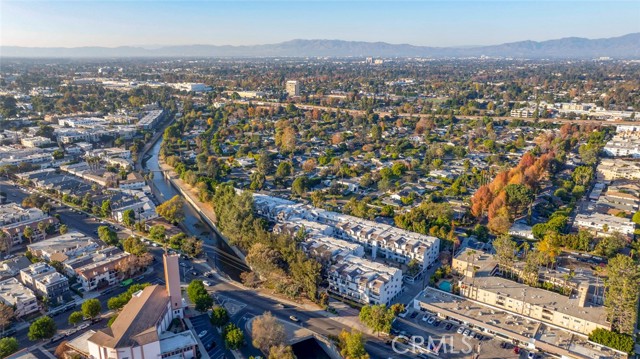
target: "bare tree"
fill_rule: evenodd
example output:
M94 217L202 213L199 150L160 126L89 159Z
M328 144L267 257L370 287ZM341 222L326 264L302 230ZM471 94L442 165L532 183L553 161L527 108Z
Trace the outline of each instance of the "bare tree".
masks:
M272 347L284 344L286 338L285 327L268 311L262 315L255 318L252 324L252 336L253 340L252 343L255 347L260 349L263 353L268 354Z
M12 323L15 314L14 310L12 306L9 306L3 303L0 303L0 325L1 333L4 334L4 331L7 325Z

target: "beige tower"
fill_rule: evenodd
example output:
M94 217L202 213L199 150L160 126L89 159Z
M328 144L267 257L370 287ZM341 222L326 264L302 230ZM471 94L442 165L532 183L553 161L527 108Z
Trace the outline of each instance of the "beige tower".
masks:
M166 284L166 289L171 301L171 307L173 311L174 317L183 317L182 306L182 300L180 283L179 254L172 254L164 253L163 256L165 280Z

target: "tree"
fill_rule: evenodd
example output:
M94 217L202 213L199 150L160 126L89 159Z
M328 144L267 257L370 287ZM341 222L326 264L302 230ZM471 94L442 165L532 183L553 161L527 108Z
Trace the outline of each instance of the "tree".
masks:
M156 207L157 214L161 216L170 222L176 224L183 221L185 217L184 212L183 206L184 204L182 198L177 195L167 201Z
M212 309L211 318L211 322L214 326L219 327L223 327L228 323L230 318L226 309L220 306L216 306Z
M124 251L125 251L136 256L139 256L145 253L147 253L148 249L140 239L136 237L129 237L123 241L123 247Z
M122 215L123 219L122 220L123 224L127 226L128 227L132 227L134 226L136 221L135 218L135 213L133 209L128 209L124 211Z
M202 312L207 311L213 304L213 299L209 294L204 286L203 282L200 280L192 280L187 288L187 293L191 302L195 304L195 310Z
M573 180L575 184L579 185L586 186L590 183L593 176L594 170L593 172L593 167L589 166L579 166L574 169L571 175Z
M283 131L281 137L280 143L281 143L280 147L283 152L288 153L294 153L296 146L296 139L297 135L295 131L292 127L288 126Z
M83 312L79 311L75 311L70 314L68 318L68 323L71 325L75 326L81 322L83 321L84 317Z
M250 189L253 190L262 190L264 186L266 178L264 174L260 172L253 172L255 173L251 173L249 177L251 182L250 185Z
M378 305L368 305L361 308L359 316L360 321L373 330L376 334L380 332L388 333L390 332L392 323L395 316L394 312L383 304Z
M625 353L630 353L633 351L634 343L633 337L629 335L618 333L601 328L597 328L589 334L589 340L621 351Z
M0 358L5 358L10 355L14 353L19 350L19 345L17 339L13 337L7 337L0 339Z
M101 213L103 217L107 217L107 218L111 216L111 204L110 200L103 200L101 204Z
M26 226L23 231L23 237L29 240L30 244L31 243L35 235L35 233L33 229L29 226Z
M278 166L276 170L275 177L278 178L285 178L292 174L292 168L291 163L290 163L286 161L282 161Z
M262 315L254 318L252 323L251 334L253 346L259 349L264 353L268 353L271 348L275 346L285 344L286 334L284 326L268 311Z
M85 301L82 305L81 310L82 308L82 313L85 318L93 319L100 315L101 310L102 310L101 304L99 300L94 298L95 299L90 299Z
M504 274L505 268L511 268L515 259L515 255L517 247L516 242L512 240L511 236L507 235L502 235L497 238L493 243L493 244L500 267L501 272Z
M281 345L274 346L270 349L270 353L269 354L268 359L296 359L296 357L291 346L286 346L283 344L279 344Z
M420 270L420 265L419 261L414 258L412 259L411 259L407 266L407 274L411 276L413 276L417 274Z
M110 245L114 246L118 244L118 240L117 233L109 228L108 226L100 226L98 229L98 235L101 240L108 245Z
M68 226L63 224L59 228L59 233L62 235L67 233L68 231Z
M307 177L303 176L300 176L295 179L292 184L291 188L293 193L299 195L297 196L302 196L306 191L308 188L308 181Z
M244 335L241 329L231 323L224 327L224 339L226 348L232 350L236 350L243 346L244 340Z
M632 221L638 225L640 225L640 211L638 211L633 215L632 220Z
M159 242L164 242L166 234L166 228L162 225L155 225L150 228L149 235L152 240Z
M366 351L364 347L364 341L361 333L357 331L353 330L350 333L343 329L339 336L339 340L340 354L346 359L368 359L369 355Z
M521 184L510 184L505 187L505 189L507 204L516 216L520 215L534 200L534 195L530 188L525 185Z
M612 324L613 329L620 333L629 334L633 334L636 320L636 307L638 299L638 288L640 285L640 273L637 265L631 257L619 254L615 257L610 259L606 267L607 277L605 280L605 299L604 303L608 315L608 319Z
M188 237L183 239L181 243L180 248L184 253L190 257L195 257L199 255L202 251L202 245L203 245L202 241L195 237Z
M4 303L0 303L0 334L4 334L4 329L5 331L6 326L12 323L15 315L15 312L13 307L5 304Z
M258 172L265 176L270 174L272 170L273 166L273 161L269 153L265 152L262 152L259 157L256 163L257 168Z
M313 172L317 167L317 160L314 158L309 158L303 163L302 167L303 171L307 172L308 173Z
M29 340L34 341L43 339L47 339L52 338L56 331L56 326L55 322L50 316L44 316L39 318L31 324L29 328L28 335Z

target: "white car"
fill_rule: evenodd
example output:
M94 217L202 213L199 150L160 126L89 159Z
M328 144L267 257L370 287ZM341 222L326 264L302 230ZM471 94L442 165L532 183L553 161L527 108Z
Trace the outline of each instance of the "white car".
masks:
M434 317L430 317L427 322L429 324L433 324L435 322L436 318Z
M204 286L208 286L207 287L211 286L211 283L208 281L203 281Z
M465 330L465 328L461 326L461 327L458 328L456 332L459 334L462 334Z
M468 329L467 329L463 332L463 336L469 336L471 333L472 332Z
M423 321L427 322L431 317L432 316L426 315L422 318L422 322Z
M203 338L207 333L207 330L203 330L205 331L201 331L198 335L199 338Z
M291 320L295 322L297 322L300 320L295 316L292 315L288 318Z

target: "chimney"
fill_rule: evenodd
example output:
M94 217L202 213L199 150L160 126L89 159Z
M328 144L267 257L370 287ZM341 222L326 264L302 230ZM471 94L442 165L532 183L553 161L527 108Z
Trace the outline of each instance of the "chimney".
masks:
M179 254L169 254L165 252L163 255L164 271L165 276L166 290L171 302L171 307L174 313L174 317L178 316L182 318L182 300L180 283L179 262Z

